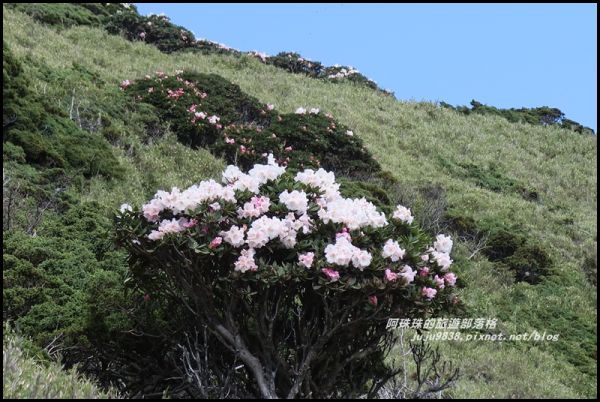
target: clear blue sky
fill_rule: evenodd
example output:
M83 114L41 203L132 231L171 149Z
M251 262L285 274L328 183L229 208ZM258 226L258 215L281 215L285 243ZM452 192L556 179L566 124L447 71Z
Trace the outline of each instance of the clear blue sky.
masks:
M175 23L193 31L197 38L206 38L243 51L256 50L272 55L282 51L295 51L307 58L319 61L326 65L340 64L353 66L366 76L378 82L380 87L394 91L398 99L442 101L455 105L468 105L471 99L501 108L546 106L559 107L569 118L597 130L597 4L310 4L136 4L141 14L164 13Z

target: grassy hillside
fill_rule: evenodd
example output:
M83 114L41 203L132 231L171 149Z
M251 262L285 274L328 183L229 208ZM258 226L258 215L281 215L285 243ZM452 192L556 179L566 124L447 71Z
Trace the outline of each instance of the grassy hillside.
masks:
M38 362L27 353L24 340L5 327L3 339L3 398L10 399L112 399L118 396L114 391L106 392L101 391L96 385L80 377L75 370L65 371L57 364L46 364Z
M500 331L511 335L537 330L561 335L558 342L480 342L465 344L442 343L444 356L457 362L463 374L452 395L458 397L592 397L596 395L596 346L597 150L597 136L582 135L560 128L511 123L499 116L465 115L428 103L397 101L365 87L348 83L335 84L291 74L253 58L183 53L165 54L145 43L128 41L97 28L77 26L59 31L33 21L29 16L3 8L4 41L22 65L29 90L63 112L83 130L107 139L123 173L111 178L92 174L70 184L77 202L96 202L98 212L106 217L123 202L142 204L158 188L189 185L203 178L214 177L223 167L225 162L202 149L192 150L177 142L174 134L157 122L158 134L149 137L143 131L153 117L131 107L118 84L160 71L171 72L180 69L221 75L265 104L270 103L283 113L292 113L299 107L316 107L331 114L360 137L379 164L399 181L402 190L411 196L417 217L434 200L445 206L444 218L464 223L455 261L462 284L460 294L472 317L498 318ZM550 261L543 277L534 284L515 280L514 270L519 261L494 258L476 248L476 240L486 236L491 243L498 228L507 228L508 233L522 235L528 246L541 248ZM24 168L22 162L15 168L15 157L5 153L5 173ZM40 225L38 236L56 236L49 225ZM101 129L91 123L102 122Z

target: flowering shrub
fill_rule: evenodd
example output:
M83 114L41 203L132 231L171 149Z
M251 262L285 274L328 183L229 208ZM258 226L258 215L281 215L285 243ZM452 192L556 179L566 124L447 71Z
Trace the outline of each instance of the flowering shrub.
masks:
M206 147L217 155L225 157L229 163L234 163L244 169L249 169L268 154L273 153L279 164L296 168L319 167L345 173L373 173L382 170L363 145L362 140L346 127L335 121L332 115L323 112L318 108L300 108L293 114L279 114L271 104L264 105L241 91L239 87L218 76L179 71L174 74L159 72L139 80L122 80L120 87L137 101L152 104L163 120L169 121L181 142L194 147Z
M281 52L276 55L271 57L267 57L262 61L266 63L286 70L292 73L302 73L314 78L321 78L323 67L321 63L305 59L300 54L292 52Z
M250 169L254 163L263 158L269 153L273 153L280 164L295 168L323 168L337 172L352 173L359 172L370 173L379 172L381 169L359 137L346 135L348 128L336 121L331 115L321 113L313 107L312 112L277 115L273 113L274 117L266 128L255 124L225 127L223 134L214 146L214 152L219 155L224 154L230 162L234 161L244 169Z
M148 103L154 106L162 119L170 122L171 126L181 142L194 147L211 145L220 137L225 125L253 122L262 126L268 122L266 106L262 105L254 98L247 95L237 86L217 75L200 74L178 70L173 74L169 74L159 71L152 75L147 75L143 78L135 81L125 80L121 85L128 95L132 96L136 101Z
M168 53L188 48L194 45L195 39L192 32L182 27L172 23L167 16L161 15L155 15L143 16L139 15L134 7L130 7L111 14L106 19L106 28L109 33L122 35L131 41L142 40L148 43L154 44L159 50Z
M376 82L366 77L353 67L336 65L327 67L322 65L320 62L310 60L303 58L300 54L292 52L281 52L274 56L269 57L263 54L258 58L263 62L284 69L292 73L301 73L313 78L323 79L332 82L338 82L346 80L365 85L386 95L393 95L393 93L379 88Z
M450 309L458 302L451 292L457 277L450 271L452 239L441 234L433 241L413 223L409 210L399 206L398 212L388 216L364 199L343 198L334 174L321 169L291 170L277 164L273 156L269 154L267 164L257 164L246 173L231 164L222 174L222 184L210 179L184 190L158 191L153 199L139 209L124 205L118 215L117 232L120 244L129 251L131 275L136 285L151 297L176 296L217 339L242 361L260 396L310 397L365 394L368 381L384 381L392 374L383 362L392 345L392 335L386 328L387 318L397 316L424 317Z

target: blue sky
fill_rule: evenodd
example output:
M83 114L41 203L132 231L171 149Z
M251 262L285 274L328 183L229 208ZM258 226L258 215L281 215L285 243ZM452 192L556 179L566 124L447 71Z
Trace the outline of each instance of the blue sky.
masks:
M378 82L380 87L394 91L398 99L440 101L467 106L472 99L501 108L547 106L558 107L571 119L597 130L597 4L200 4L136 3L140 14L165 13L175 23L193 31L197 38L205 38L228 45L242 51L257 50L273 55L281 51L295 51L307 58L319 61L326 65L340 64L353 66L366 76Z

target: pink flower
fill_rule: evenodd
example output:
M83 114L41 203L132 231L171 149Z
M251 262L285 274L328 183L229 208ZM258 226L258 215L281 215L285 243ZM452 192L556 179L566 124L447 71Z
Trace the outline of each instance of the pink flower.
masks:
M292 146L289 146L284 148L285 150L285 151L289 152L293 150Z
M122 81L120 85L121 89L125 89L129 86L131 85L131 81L129 80L125 80L123 81Z
M457 276L453 273L451 272L444 274L444 279L446 282L448 286L455 286L456 280L457 280Z
M274 105L272 104L267 104L267 110L272 110L274 109Z
M250 249L246 250L242 250L239 259L234 263L235 271L239 271L243 273L249 270L252 271L256 271L258 267L257 266L254 259L255 252L254 249Z
M298 256L299 262L299 264L304 266L307 268L311 268L314 258L314 253L312 252L306 252L308 253L301 254Z
M332 282L337 281L339 278L339 272L329 268L323 268L322 271Z
M430 300L435 297L436 293L437 295L437 290L436 290L432 288L424 287L421 292L422 296Z
M427 267L423 267L419 272L419 276L423 277L427 277L429 274L429 268Z
M198 222L196 219L192 219L188 221L183 223L182 224L183 227L188 228L194 227Z
M378 302L377 296L376 295L372 295L368 297L369 303L374 306L377 306Z
M193 113L195 113L196 109L197 104L196 106L196 104L192 104L188 109L188 112Z
M421 260L425 262L429 261L429 255L427 254L422 255L420 256Z
M240 145L240 153L242 154L246 153L246 147L244 145Z
M144 40L146 36L146 33L144 32L140 32L139 35L140 39Z
M153 87L149 87L151 88L148 88L148 93L153 93L154 92L154 88Z
M404 265L403 269L402 270L399 275L406 279L407 283L407 284L412 283L417 272L413 270L412 269L409 265Z
M226 138L225 141L228 144L235 144L235 139Z
M437 275L434 276L433 280L435 284L438 288L442 289L445 287L444 280L445 279L441 278Z
M347 239L348 241L352 241L352 239L349 233L348 232L347 228L343 228L341 232L336 233L336 239L341 237Z
M398 277L398 274L393 272L389 269L386 269L385 272L385 277L386 281L391 282L396 281Z
M219 236L217 237L216 237L210 242L209 247L210 249L214 249L216 248L222 243L223 239L223 238Z
M209 123L213 124L217 124L218 121L220 121L220 117L216 116L217 115L213 115L208 118Z
M182 88L178 88L177 90L173 91L169 89L167 92L168 94L167 96L168 98L177 100L180 97L184 95L184 89Z

